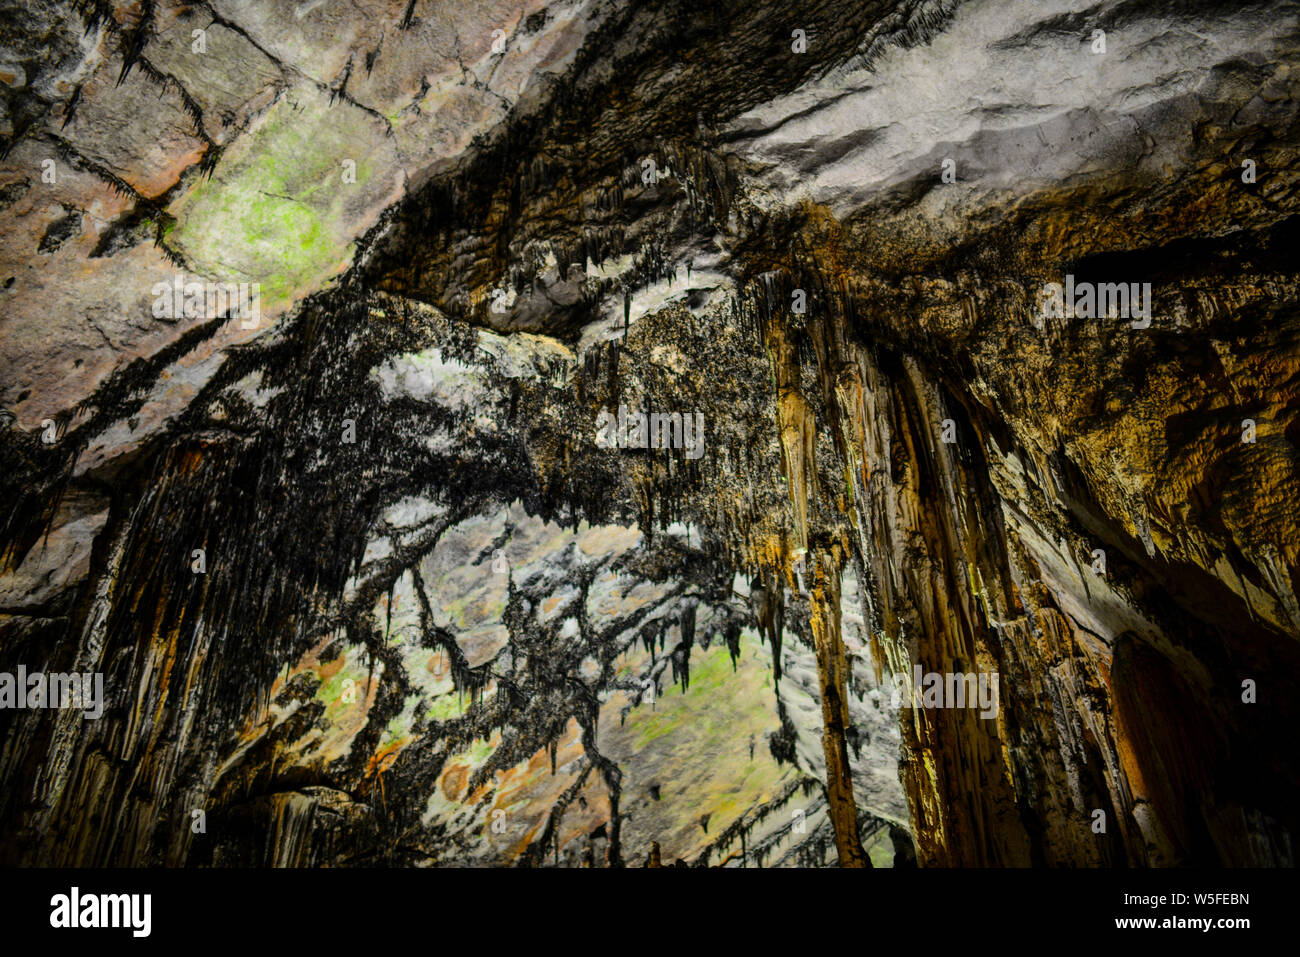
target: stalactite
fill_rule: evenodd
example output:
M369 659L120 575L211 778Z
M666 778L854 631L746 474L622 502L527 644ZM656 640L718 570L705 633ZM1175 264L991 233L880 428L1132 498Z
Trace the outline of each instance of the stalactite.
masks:
M690 661L694 638L698 603L691 598L682 603L679 619L679 629L681 637L679 647L681 654L682 687L683 693L689 690Z
M782 463L795 516L798 546L807 550L809 537L809 504L818 494L815 451L816 423L812 408L801 392L796 353L780 321L769 319L766 325L766 336L772 351L776 390L777 424L782 452Z
M728 620L724 632L724 638L734 672L735 672L740 651L741 625L740 621L733 618Z
M858 833L858 820L846 743L847 707L847 665L840 633L840 579L844 557L836 544L823 552L814 553L812 564L812 627L817 655L823 718L823 742L827 765L827 795L840 863L844 867L870 867L870 861L863 850Z

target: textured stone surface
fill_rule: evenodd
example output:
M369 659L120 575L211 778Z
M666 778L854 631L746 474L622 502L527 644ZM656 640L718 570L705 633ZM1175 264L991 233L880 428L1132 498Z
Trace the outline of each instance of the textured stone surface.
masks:
M108 698L101 722L53 712L0 712L3 856L27 863L697 865L1293 865L1300 778L1290 741L1300 638L1295 144L1300 13L1293 3L940 1L768 3L213 3L39 5L3 16L0 289L0 666L104 671ZM152 287L174 277L261 284L261 321L251 327L208 309L184 319L154 317ZM704 416L704 450L615 448L598 439L598 416L621 408ZM999 675L999 712L920 707L893 689L914 669ZM1044 315L1043 286L1150 282L1150 319ZM207 809L208 834L189 832L190 809Z

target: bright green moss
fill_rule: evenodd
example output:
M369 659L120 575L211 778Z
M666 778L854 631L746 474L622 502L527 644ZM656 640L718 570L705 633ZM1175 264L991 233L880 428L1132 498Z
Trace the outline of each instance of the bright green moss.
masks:
M262 283L262 309L275 308L320 285L346 264L351 254L354 223L351 208L375 174L376 166L371 154L360 155L355 145L371 140L373 121L356 108L337 102L332 108L317 92L298 90L277 103L259 128L234 143L211 178L199 181L171 210L179 224L164 232L170 245L198 270L226 280L250 280ZM355 183L342 182L347 161L355 163Z

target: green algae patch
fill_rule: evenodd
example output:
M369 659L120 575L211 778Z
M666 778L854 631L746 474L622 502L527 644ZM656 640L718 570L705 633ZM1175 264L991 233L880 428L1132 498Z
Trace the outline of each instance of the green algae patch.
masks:
M653 707L647 702L631 709L621 726L613 709L602 711L599 741L602 751L624 770L623 807L632 814L625 824L625 850L628 860L639 860L652 840L660 843L664 856L692 859L726 827L776 797L799 773L779 765L771 756L766 736L779 727L770 677L769 652L755 636L745 631L735 672L725 645L717 640L709 650L693 649L689 689L665 684ZM645 662L632 662L634 669Z
M894 864L895 852L888 828L880 828L872 838L868 840L865 848L874 868L892 868Z
M225 280L255 281L261 284L261 310L276 310L320 286L347 267L352 255L355 237L390 188L395 159L386 161L381 150L358 145L376 142L376 119L340 99L331 105L327 96L309 88L290 91L271 109L254 130L231 145L212 177L200 180L168 210L177 222L164 239L196 271Z
M392 747L409 743L414 723L415 713L421 701L420 694L408 695L404 702L402 711L391 718L387 724L378 749L381 753Z
M338 724L344 715L358 708L364 709L368 685L369 673L367 668L350 654L343 668L318 687L315 697L327 706L326 714L331 723Z
M477 739L463 753L474 767L481 764L492 754L495 749L495 745L490 741L486 739Z
M468 700L462 695L456 692L436 696L426 716L430 719L437 721L445 721L460 717L466 712Z

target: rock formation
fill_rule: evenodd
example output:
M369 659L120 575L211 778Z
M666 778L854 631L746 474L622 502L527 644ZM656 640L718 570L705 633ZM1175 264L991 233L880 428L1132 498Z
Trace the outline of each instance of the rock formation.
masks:
M1300 5L1282 0L894 0L864 3L360 0L352 4L45 0L0 6L0 857L6 864L368 866L1293 865L1300 820L1300 773L1291 739L1300 666L1300 269L1294 161L1300 137ZM23 675L102 675L102 716L32 697L15 679Z

